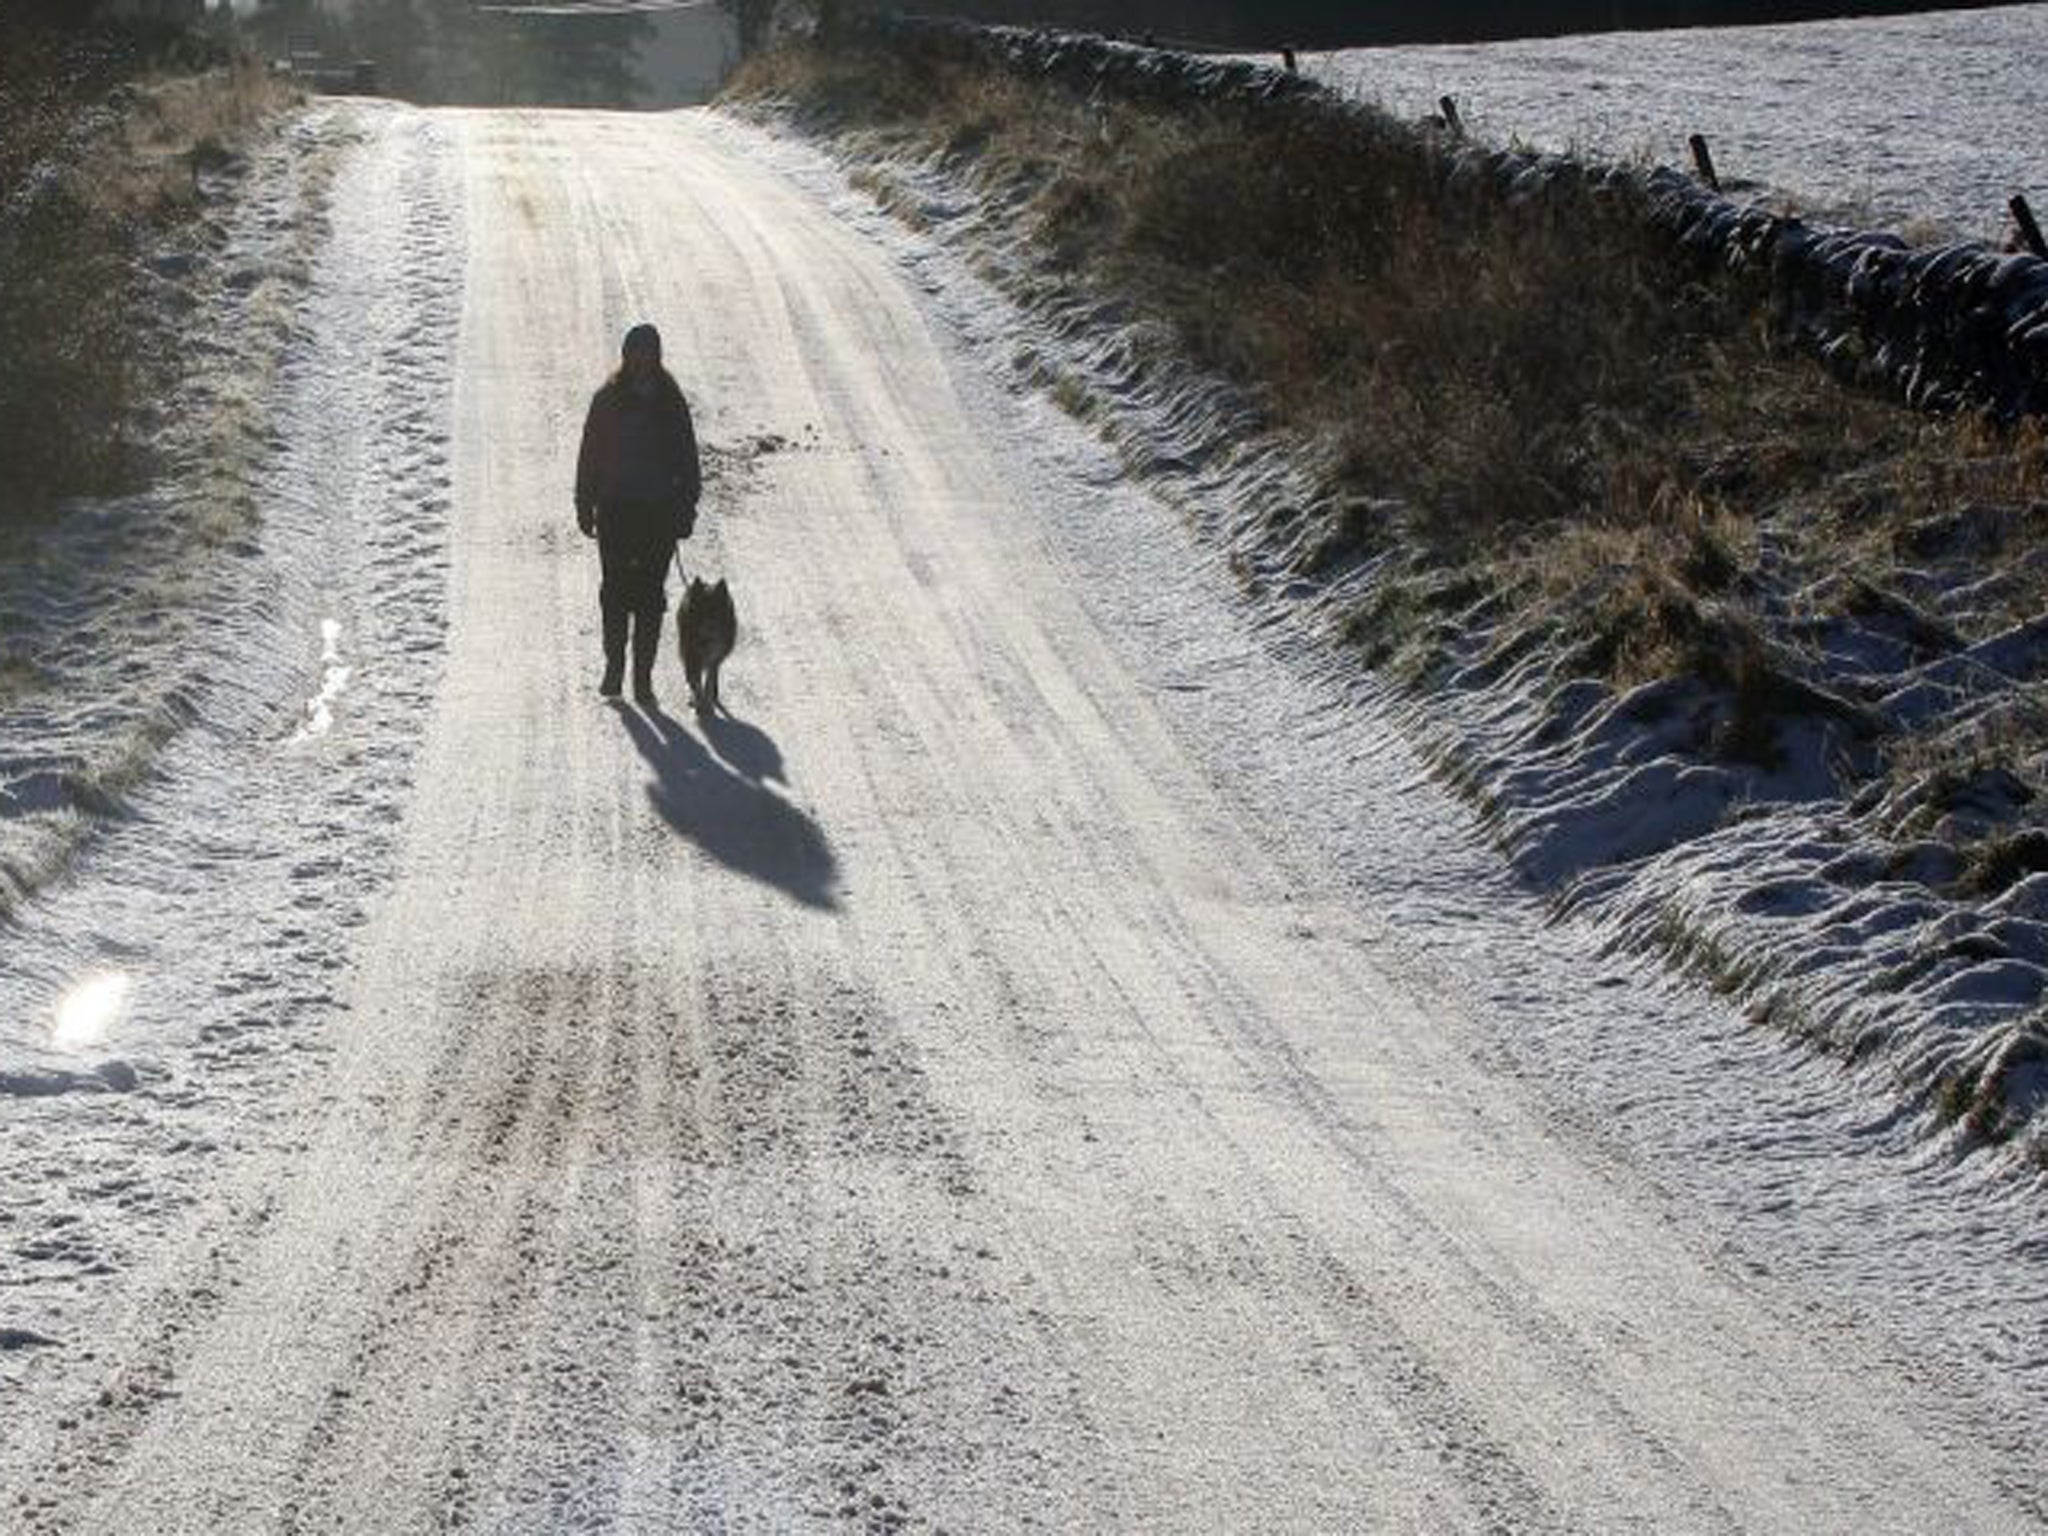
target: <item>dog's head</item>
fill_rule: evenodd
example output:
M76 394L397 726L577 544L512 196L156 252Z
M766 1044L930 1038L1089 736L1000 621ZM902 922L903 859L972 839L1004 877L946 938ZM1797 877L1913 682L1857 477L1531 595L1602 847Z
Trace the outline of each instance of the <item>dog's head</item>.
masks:
M736 612L729 585L723 578L714 585L708 585L699 578L692 578L679 612L678 635L700 637L708 644L723 636L729 641L736 628Z

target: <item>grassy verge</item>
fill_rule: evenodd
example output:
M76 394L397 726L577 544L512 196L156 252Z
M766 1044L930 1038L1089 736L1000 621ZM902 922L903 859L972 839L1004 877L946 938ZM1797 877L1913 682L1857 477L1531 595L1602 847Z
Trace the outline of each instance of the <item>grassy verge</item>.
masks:
M1383 569L1342 629L1369 659L1421 683L1470 655L1475 628L1497 649L1554 648L1571 671L1626 685L1674 675L1701 676L1733 700L1711 749L1732 760L1769 761L1774 715L1815 708L1813 638L1834 620L1890 627L1951 652L2040 613L2048 593L2048 438L2036 421L2008 429L1974 417L1934 419L1843 384L1774 339L1765 298L1649 230L1634 193L1578 180L1517 204L1484 178L1461 178L1444 140L1365 113L1129 101L1013 74L988 59L897 41L782 48L751 60L729 89L861 146L885 207L890 164L934 167L971 182L1031 254L1030 283L1120 301L1162 347L1233 383L1320 474L1324 489L1300 558L1317 573L1373 556ZM2034 710L1995 733L1889 742L1886 761L1913 774L2003 766L2039 784L2048 731Z
M131 484L142 467L129 431L139 394L165 381L151 378L138 262L150 242L199 211L198 177L228 160L286 100L284 89L252 62L230 59L178 35L116 30L85 36L21 29L0 36L0 358L0 461L9 467L0 495L0 528L33 524L65 496L110 493Z

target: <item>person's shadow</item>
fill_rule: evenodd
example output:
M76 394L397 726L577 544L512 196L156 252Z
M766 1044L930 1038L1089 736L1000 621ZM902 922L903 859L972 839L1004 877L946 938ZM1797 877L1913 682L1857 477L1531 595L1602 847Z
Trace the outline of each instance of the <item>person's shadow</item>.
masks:
M703 721L712 751L659 707L641 711L621 709L620 714L636 746L656 774L647 791L650 802L671 827L725 867L779 889L806 906L826 910L837 909L838 863L823 832L810 817L759 782L763 779L782 780L781 752L764 731L726 716Z

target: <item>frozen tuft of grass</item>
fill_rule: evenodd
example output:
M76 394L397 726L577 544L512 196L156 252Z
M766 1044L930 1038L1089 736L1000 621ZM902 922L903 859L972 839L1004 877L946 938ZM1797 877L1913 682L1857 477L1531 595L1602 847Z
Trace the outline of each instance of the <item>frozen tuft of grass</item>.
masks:
M66 496L109 494L135 484L147 464L130 431L138 408L152 391L145 342L143 257L154 240L200 214L202 179L231 164L240 145L287 100L285 89L254 61L230 59L176 35L123 31L46 34L17 22L0 34L0 357L0 459L9 469L0 528L35 520Z

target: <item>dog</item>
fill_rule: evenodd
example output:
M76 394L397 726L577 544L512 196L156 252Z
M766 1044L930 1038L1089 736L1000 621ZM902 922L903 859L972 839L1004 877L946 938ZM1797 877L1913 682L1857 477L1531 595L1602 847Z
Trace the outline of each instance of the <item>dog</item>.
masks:
M701 715L719 713L719 670L735 646L737 635L736 608L726 579L709 586L700 578L691 579L678 615L678 647L695 710Z

